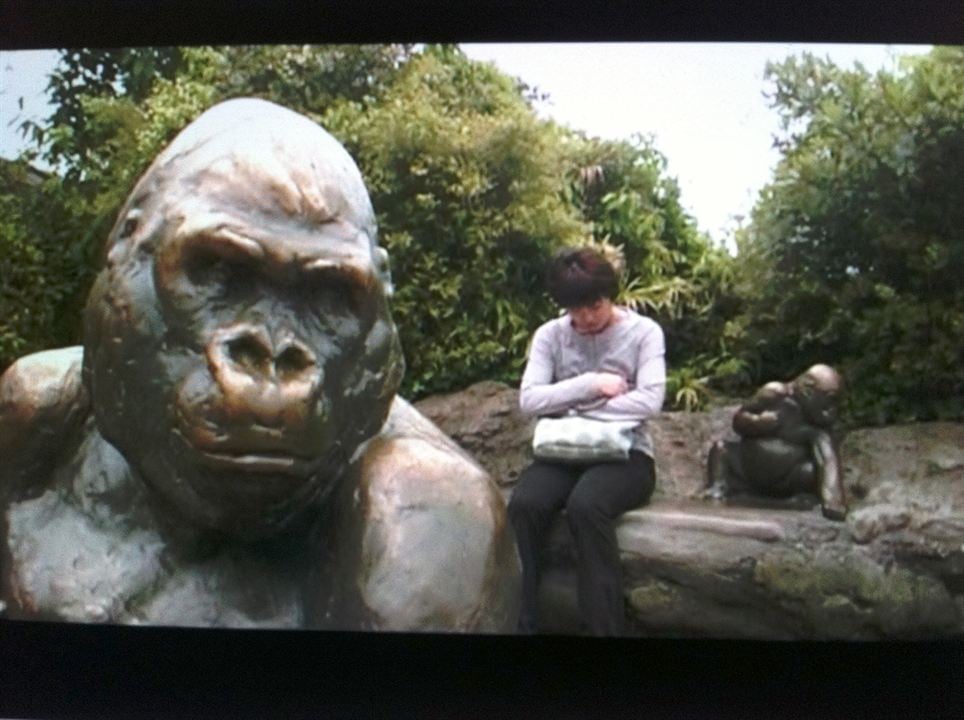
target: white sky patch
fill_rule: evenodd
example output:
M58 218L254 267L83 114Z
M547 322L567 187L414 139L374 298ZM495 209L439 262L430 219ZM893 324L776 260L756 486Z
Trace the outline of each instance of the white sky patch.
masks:
M28 144L18 129L22 122L28 119L40 122L49 115L51 108L47 100L46 93L49 74L56 64L60 54L52 50L30 50L26 51L0 51L0 158L14 158Z

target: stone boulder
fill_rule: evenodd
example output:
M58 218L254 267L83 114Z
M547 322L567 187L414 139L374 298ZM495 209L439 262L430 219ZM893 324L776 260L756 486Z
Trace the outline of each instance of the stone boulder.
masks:
M625 578L627 613L632 634L655 637L706 637L768 639L905 639L964 637L964 423L922 423L851 431L840 446L850 512L845 522L826 521L817 508L794 510L741 506L702 500L706 454L712 440L732 436L729 426L735 405L700 413L665 412L651 423L657 458L657 490L650 506L624 514L617 527ZM461 393L426 399L416 406L465 448L511 492L511 485L530 459L532 422L518 414L517 391L499 383L480 383ZM546 571L541 587L543 623L548 632L580 633L572 545L565 522L555 524L546 549Z
M707 503L663 500L624 515L616 529L623 561L629 623L632 634L653 637L701 637L759 639L918 639L954 636L964 634L964 548L950 544L934 545L912 532L860 544L856 541L852 524L828 521L817 512L714 506ZM545 629L550 632L581 633L575 594L576 585L571 541L565 523L556 523L547 550L548 571L540 589Z

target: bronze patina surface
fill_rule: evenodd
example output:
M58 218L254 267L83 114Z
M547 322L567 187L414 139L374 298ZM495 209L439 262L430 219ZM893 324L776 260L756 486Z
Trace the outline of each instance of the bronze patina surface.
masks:
M740 437L739 441L717 441L711 448L708 459L708 478L711 496L745 495L793 500L795 496L817 495L826 518L843 520L847 511L844 496L840 463L831 433L843 387L841 376L831 367L818 363L789 383L771 382L763 386L734 415L733 428Z
M310 119L265 101L239 98L213 107L192 123L163 151L133 189L109 237L106 266L97 278L86 309L84 346L36 354L19 360L0 378L0 482L5 520L2 589L8 617L187 625L422 630L502 631L514 628L518 590L518 565L501 498L487 473L395 393L405 366L388 303L391 287L387 253L378 246L371 203L356 164L339 143Z

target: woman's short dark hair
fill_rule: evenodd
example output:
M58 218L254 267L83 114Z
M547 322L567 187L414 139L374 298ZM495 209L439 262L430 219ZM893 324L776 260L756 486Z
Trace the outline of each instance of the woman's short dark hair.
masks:
M590 248L567 248L557 253L552 259L547 275L547 286L550 297L561 307L566 308L588 306L603 298L614 300L618 289L618 278L614 268L600 252Z

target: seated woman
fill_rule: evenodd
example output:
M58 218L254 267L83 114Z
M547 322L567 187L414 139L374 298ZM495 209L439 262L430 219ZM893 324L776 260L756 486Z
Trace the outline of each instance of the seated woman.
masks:
M664 336L659 324L613 302L618 285L616 269L599 253L589 248L562 250L552 261L547 278L549 295L567 313L540 326L534 336L521 384L520 405L524 414L542 416L560 415L574 410L583 417L612 421L637 420L628 460L590 464L567 464L536 459L521 475L508 507L523 567L523 600L518 630L529 633L538 631L537 600L542 541L556 513L565 507L577 553L579 606L589 632L595 635L618 635L624 631L625 621L622 574L613 521L622 513L645 504L654 490L655 478L652 443L645 421L660 412L665 392Z

